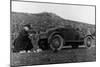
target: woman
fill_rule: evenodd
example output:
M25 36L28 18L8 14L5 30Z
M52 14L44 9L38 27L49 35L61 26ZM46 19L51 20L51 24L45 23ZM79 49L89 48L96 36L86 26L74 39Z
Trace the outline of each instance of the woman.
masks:
M14 44L14 48L13 52L17 52L24 51L24 49L27 53L27 51L32 49L33 47L31 40L29 37L29 36L28 32L31 27L29 26L31 25L24 25L23 30L22 29L20 33L19 31L19 34L17 38L15 40L13 46Z

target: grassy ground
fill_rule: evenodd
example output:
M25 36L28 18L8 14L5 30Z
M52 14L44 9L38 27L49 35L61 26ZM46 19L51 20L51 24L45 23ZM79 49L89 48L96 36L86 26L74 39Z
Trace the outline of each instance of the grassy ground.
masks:
M60 51L56 53L53 53L53 52L49 50L38 53L21 53L23 54L17 53L11 53L11 65L17 66L24 65L24 66L26 65L30 65L45 64L61 63L67 63L80 62L84 62L95 61L96 59L96 52L95 41L93 45L91 48L87 49L83 47L81 47L77 49L67 48ZM25 24L29 23L27 24L32 24L33 26L32 28L36 30L40 30L41 28L40 29L41 23L44 30L45 29L49 29L47 28L51 27L49 28L63 25L70 25L74 28L78 28L77 27L83 31L87 30L88 28L92 29L89 31L92 31L93 34L93 31L95 36L95 25L86 24L74 21L68 20L63 19L58 16L54 14L43 13L39 14L34 14L34 15L22 13L12 13L11 19L12 17L11 24L11 34L14 34L10 37L13 37L10 39L14 40L17 35L17 33L23 28L21 28L22 26L21 25ZM44 24L43 23L43 22L48 22Z
M70 47L65 49L65 48L60 51L56 53L53 52L49 50L38 53L21 53L23 54L19 53L11 53L11 65L18 66L33 65L48 64L63 63L68 63L81 62L85 62L96 61L96 49L95 45L92 45L92 47L88 49L83 47L77 48L79 49L74 49L70 48Z

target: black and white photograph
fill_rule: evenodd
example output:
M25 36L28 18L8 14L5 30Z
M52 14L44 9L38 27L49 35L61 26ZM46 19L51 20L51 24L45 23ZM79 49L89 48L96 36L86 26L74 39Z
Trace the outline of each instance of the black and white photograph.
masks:
M11 2L10 21L10 65L13 66L26 66L43 65L52 64L71 63L90 62L95 62L96 60L96 6L94 5L73 4L61 3L53 3L45 2L27 1L17 1L12 0Z

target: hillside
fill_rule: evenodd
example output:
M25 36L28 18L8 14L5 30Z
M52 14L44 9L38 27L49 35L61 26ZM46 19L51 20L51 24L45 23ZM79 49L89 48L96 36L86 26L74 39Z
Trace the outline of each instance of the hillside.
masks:
M88 29L88 27L90 31L94 36L95 34L95 25L89 24L84 23L80 22L67 19L64 19L56 15L56 14L44 12L43 13L33 14L23 13L11 12L11 33L15 33L15 34L19 32L22 28L22 25L27 24L31 24L34 30L39 31L46 31L47 29L59 26L63 26L67 27L70 26L75 29L79 29L84 32L86 32Z

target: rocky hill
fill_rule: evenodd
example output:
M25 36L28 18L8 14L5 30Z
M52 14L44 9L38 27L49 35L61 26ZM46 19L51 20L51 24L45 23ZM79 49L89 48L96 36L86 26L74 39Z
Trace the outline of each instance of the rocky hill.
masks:
M70 26L75 29L78 29L84 32L85 32L89 29L92 34L95 35L95 25L83 23L78 21L68 20L70 19L64 19L59 16L55 15L57 14L45 12L36 14L23 13L11 12L11 33L15 33L15 34L19 32L22 28L22 25L27 24L31 24L34 30L39 31L46 31L47 29L59 26L63 26L67 27Z

